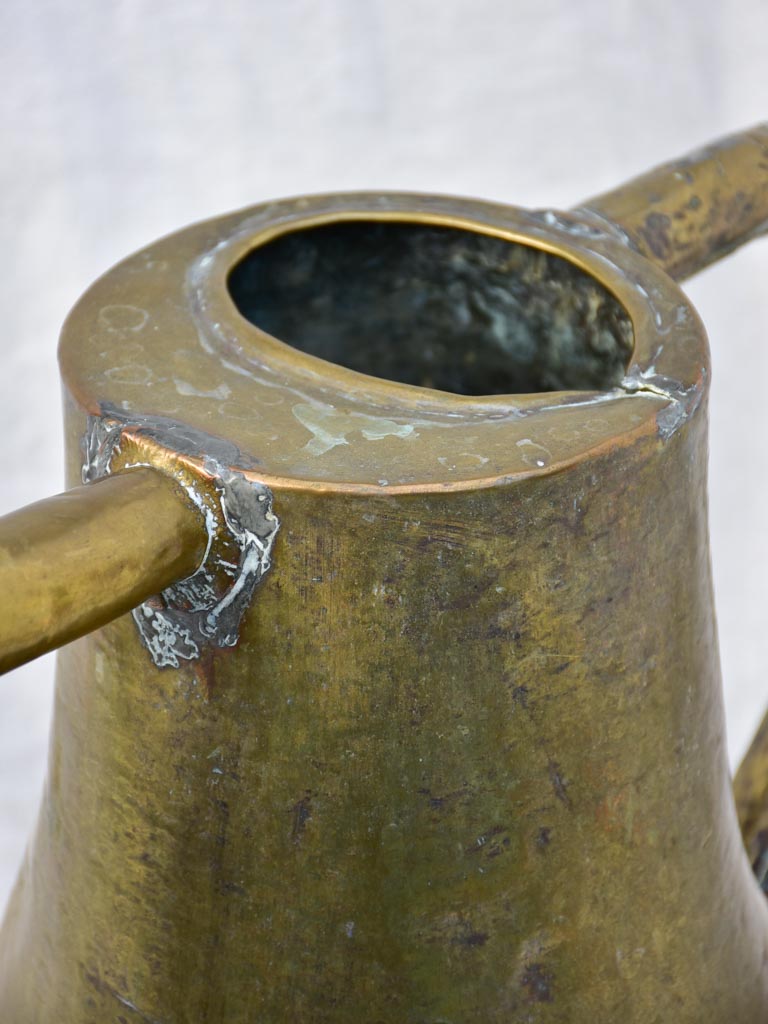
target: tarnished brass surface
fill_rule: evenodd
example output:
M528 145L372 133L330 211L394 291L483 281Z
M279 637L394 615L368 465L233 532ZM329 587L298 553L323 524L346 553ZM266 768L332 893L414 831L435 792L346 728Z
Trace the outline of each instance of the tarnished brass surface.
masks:
M34 504L0 519L0 593L3 597L0 619L0 672L4 672L106 624L181 577L190 575L201 562L207 538L200 513L188 504L174 479L149 468L139 468L93 484L74 488L65 493Z
M706 500L708 347L698 315L666 272L628 244L614 200L588 211L526 211L451 197L358 194L287 199L196 225L131 257L96 283L71 313L62 340L69 480L80 479L82 438L101 421L117 432L112 473L138 461L158 465L207 500L231 467L269 496L281 529L270 534L272 567L241 620L238 642L164 668L152 660L132 617L124 616L64 649L59 658L50 772L39 827L0 933L0 1017L11 1024L103 1022L470 1024L752 1024L768 1014L768 911L742 846L728 773L708 550ZM456 382L473 389L505 344L521 368L534 327L545 336L528 382L586 365L588 388L518 394L455 394L401 381L432 372L423 334L400 338L396 381L352 368L371 321L396 331L425 294L442 323L466 322L468 343L450 342ZM377 290L377 274L350 268L335 298L348 342L324 336L334 319L307 277L306 262L323 258L323 232L304 248L299 232L356 222L373 227L357 239L377 268L376 244L396 244L380 225L409 225L440 252L440 230L471 232L442 248L457 274L426 278L419 252L401 276L396 252ZM265 306L255 279L237 305L227 282L255 248L287 237L297 253L279 272L286 305L304 288L308 328L289 309L303 352L264 332ZM475 330L483 333L489 363L476 367ZM623 374L615 370L625 336L631 341Z
M768 123L752 129L718 141L688 156L657 168L604 195L587 202L584 207L605 217L626 231L631 244L678 280L687 278L751 238L768 230Z

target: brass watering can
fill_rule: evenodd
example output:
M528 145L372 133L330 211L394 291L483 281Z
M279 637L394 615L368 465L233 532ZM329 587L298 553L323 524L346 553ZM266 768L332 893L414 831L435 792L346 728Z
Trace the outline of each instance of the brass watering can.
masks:
M768 910L753 871L765 873L768 761L759 737L736 782L741 835L726 760L708 546L706 502L708 347L700 320L676 282L759 233L768 222L768 126L759 127L654 171L571 212L530 211L453 197L400 194L323 195L270 203L188 228L133 255L92 286L66 321L61 347L70 492L7 517L0 526L3 668L65 643L60 653L48 781L38 826L0 935L0 1019L6 1024L224 1024L310 1022L397 1024L756 1022L768 1019Z

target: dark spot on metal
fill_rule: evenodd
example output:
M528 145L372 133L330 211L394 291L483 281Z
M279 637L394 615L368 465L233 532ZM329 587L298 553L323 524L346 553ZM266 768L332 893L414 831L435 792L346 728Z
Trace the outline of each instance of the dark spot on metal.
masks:
M470 788L465 781L461 788L450 792L444 795L433 795L429 788L424 787L417 790L419 794L427 797L429 806L432 810L442 810L452 802L463 799L466 800L470 794Z
M496 825L481 835L472 843L465 847L465 854L470 855L483 853L488 860L502 853L504 848L510 845L505 826L500 825ZM503 841L496 838L503 835Z
M671 224L670 216L657 212L650 212L645 219L644 226L640 231L641 236L654 256L662 261L671 256L672 246L668 230Z
M421 788L416 791L421 795L427 796L429 805L432 809L439 810L445 805L446 797L432 796L431 791L427 788Z
M513 704L520 707L524 710L528 709L529 690L526 686L521 685L515 687L512 691L512 696Z
M687 204L686 204L689 209L694 210L698 209L702 204L700 197L696 195L692 195Z
M567 791L567 784L562 775L558 764L554 761L550 759L548 763L548 767L549 775L555 795L563 804L570 809L572 808L572 803Z
M526 965L521 978L521 987L526 991L528 1003L553 1002L553 995L552 988L553 976L542 964L536 963Z
M224 894L246 895L246 890L243 886L231 881L222 883L220 889Z
M550 845L551 839L551 827L541 827L538 832L536 840L536 844L539 849L544 850Z
M307 823L312 818L311 805L312 794L311 790L307 790L302 798L292 807L293 821L291 835L292 840L294 844L300 845Z

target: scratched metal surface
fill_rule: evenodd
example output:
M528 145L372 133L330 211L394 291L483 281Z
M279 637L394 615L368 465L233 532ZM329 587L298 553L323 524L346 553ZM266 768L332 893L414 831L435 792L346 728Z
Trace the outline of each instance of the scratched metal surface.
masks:
M7 87L0 97L0 178L2 361L0 512L60 490L63 479L55 340L63 318L84 287L117 260L155 238L194 220L272 197L307 192L363 188L409 189L474 195L530 206L571 204L709 139L765 118L768 75L763 51L768 11L760 0L744 0L728 12L715 3L700 4L694 21L687 6L654 1L641 5L568 4L562 0L510 5L498 0L444 0L439 21L431 0L342 0L317 6L309 1L153 4L146 0L110 5L5 2L0 9L0 51ZM765 407L762 384L768 370L766 272L768 244L761 241L685 286L708 327L713 355L711 492L712 540L731 755L738 759L768 697L761 641L768 601L768 540L764 528ZM51 693L52 657L47 657L3 679L0 724L0 903L5 899L33 821L43 780Z

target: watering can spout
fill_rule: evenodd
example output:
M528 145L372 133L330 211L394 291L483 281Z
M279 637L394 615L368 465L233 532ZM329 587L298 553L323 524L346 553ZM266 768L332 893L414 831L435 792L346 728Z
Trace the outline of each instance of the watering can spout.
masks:
M732 135L652 170L584 203L582 209L604 218L624 231L631 246L661 267L675 280L684 280L750 240L768 231L768 126L767 122Z

